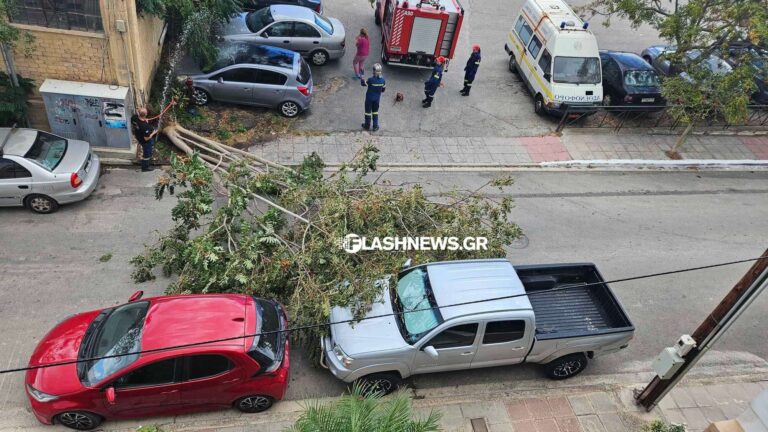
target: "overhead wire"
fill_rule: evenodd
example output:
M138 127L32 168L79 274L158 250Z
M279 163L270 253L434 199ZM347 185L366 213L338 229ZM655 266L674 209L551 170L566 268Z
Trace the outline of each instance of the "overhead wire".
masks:
M207 345L274 334L295 332L342 324L355 323L363 321L403 315L403 314L442 309L503 300L540 295L577 288L620 283L708 269L740 264L764 259L768 259L768 255L758 257L725 262L629 277L605 281L592 282L566 285L549 289L476 300L454 303L445 305L406 310L383 314L330 322L310 324L272 331L265 331L223 338L213 339L197 342L117 354L105 355L87 358L48 363L16 368L0 370L0 374L4 374L97 361L106 359L155 353Z

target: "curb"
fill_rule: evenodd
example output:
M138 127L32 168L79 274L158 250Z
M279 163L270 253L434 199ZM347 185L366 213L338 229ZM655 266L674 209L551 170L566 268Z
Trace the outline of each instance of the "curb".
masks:
M617 159L613 160L580 160L554 161L535 163L497 164L450 163L438 164L406 163L377 163L377 171L417 171L473 171L477 172L498 171L542 171L588 169L592 171L637 170L759 170L768 169L768 160L651 160L629 159ZM336 171L343 164L326 164L325 171ZM289 164L289 166L299 166L296 164Z

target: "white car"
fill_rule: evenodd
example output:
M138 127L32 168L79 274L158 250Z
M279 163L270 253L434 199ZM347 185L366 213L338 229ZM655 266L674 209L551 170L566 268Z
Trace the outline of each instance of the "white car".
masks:
M51 213L57 210L59 205L80 201L88 197L97 186L101 168L98 156L92 152L88 142L60 137L50 133L33 129L13 128L0 128L0 206L24 206L37 213Z

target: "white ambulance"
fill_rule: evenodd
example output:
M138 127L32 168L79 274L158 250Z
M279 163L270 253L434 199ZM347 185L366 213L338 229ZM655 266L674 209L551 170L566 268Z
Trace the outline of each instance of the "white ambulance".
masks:
M596 38L588 28L588 23L584 23L563 0L525 0L512 29L509 33L505 49L509 55L509 67L512 72L517 72L534 97L534 108L536 113L545 114L562 115L567 108L570 113L589 111L602 103L601 65Z

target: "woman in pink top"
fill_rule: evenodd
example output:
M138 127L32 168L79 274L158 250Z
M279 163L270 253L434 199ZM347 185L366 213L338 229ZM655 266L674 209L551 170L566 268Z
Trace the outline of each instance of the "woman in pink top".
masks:
M355 78L362 79L364 75L364 63L369 54L369 45L370 47L369 38L366 29L362 28L356 39L356 46L357 50L353 62L353 67L355 74Z

